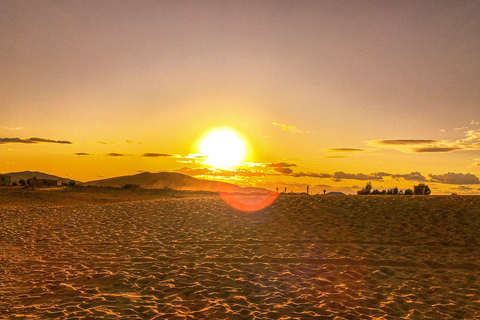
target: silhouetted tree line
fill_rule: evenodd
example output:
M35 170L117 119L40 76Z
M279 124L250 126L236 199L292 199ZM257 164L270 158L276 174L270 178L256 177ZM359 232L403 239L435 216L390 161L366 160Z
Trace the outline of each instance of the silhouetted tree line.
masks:
M429 195L431 192L427 184L421 183L413 187L413 190L409 189L401 190L396 187L389 189L380 191L377 189L372 190L372 186L371 182L368 182L365 188L364 188L356 192L359 195L415 195Z

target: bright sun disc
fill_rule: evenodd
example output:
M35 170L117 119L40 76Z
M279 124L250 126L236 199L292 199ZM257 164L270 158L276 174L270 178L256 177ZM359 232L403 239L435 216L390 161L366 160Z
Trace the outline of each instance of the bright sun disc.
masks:
M240 162L244 160L246 149L245 144L241 137L234 131L226 128L217 129L207 135L200 144L200 153L206 157L206 164L212 166L222 168L228 168L236 166L240 164Z

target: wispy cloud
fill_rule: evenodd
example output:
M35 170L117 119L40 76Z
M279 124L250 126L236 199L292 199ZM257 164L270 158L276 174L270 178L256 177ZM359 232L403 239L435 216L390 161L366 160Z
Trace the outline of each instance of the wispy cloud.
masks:
M308 131L301 130L296 127L297 126L287 125L282 123L278 123L274 122L272 124L279 126L283 129L282 130L295 132L298 133L305 133Z
M27 139L20 138L16 137L12 138L0 138L0 144L18 143L23 144L35 144L44 143L65 144L72 144L74 143L70 141L60 140L54 140L42 138L34 137Z
M480 129L476 129L478 130L471 130L467 131L466 136L465 142L466 141L480 141Z
M462 127L454 128L454 131L458 131L468 129L468 127L464 126L466 127Z
M344 155L325 155L327 156L323 156L323 158L337 159L342 158L346 158L350 156Z
M424 140L416 139L404 140L400 139L396 140L377 140L367 141L368 144L377 147L390 148L409 153L443 153L461 150L480 150L480 130L470 130L466 132L466 138L454 141L453 142L444 140Z
M472 120L471 123L471 125L477 125L480 123L477 121Z
M81 156L89 156L93 154L80 152L78 153L74 153L74 155Z
M337 152L347 152L351 153L356 152L361 152L365 151L365 149L353 148L329 148L331 149L327 149L326 148L327 152L332 152L330 153Z
M23 129L22 127L3 127L3 129L11 131L15 131Z
M175 155L170 154L158 153L145 153L141 156L144 157L172 157Z
M413 152L418 153L433 153L437 152L440 153L449 152L463 149L460 147L426 147L422 148L412 148Z
M121 157L128 156L130 155L118 153L108 153L110 154L106 154L106 156L115 157Z
M115 142L111 142L97 141L97 143L105 145L111 145L115 144Z
M411 139L396 139L394 140L377 140L367 141L371 144L376 145L397 145L406 146L424 144L428 144L440 142L442 140L431 140Z
M476 161L472 164L470 165L472 166L480 166L480 159L473 159Z

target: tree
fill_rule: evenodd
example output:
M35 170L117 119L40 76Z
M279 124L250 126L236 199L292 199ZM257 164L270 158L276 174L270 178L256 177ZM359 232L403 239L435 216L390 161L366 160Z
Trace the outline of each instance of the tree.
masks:
M20 179L18 183L20 184L18 185L25 186L26 185L26 181L24 179Z
M412 189L406 189L404 192L405 195L413 195L414 194Z
M74 187L76 184L75 180L70 180L68 184L70 187Z
M430 189L426 184L422 183L418 184L420 185L414 186L414 188L413 193L416 195L428 195L431 193Z
M382 194L378 189L374 189L371 193L373 195L381 195Z
M368 182L365 188L362 189L358 191L357 192L358 195L366 195L370 194L372 189L372 185L371 182Z

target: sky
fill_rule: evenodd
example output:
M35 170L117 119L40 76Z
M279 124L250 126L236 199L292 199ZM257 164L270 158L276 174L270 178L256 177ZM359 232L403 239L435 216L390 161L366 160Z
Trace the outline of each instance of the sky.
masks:
M30 170L86 181L144 172L172 171L249 186L305 191L308 184L311 192L338 191L354 193L370 180L375 188L411 188L420 182L427 183L435 194L480 194L480 2L475 1L19 1L2 0L0 4L0 173ZM208 166L198 149L199 141L214 128L232 128L246 142L248 151L240 166L228 168Z

